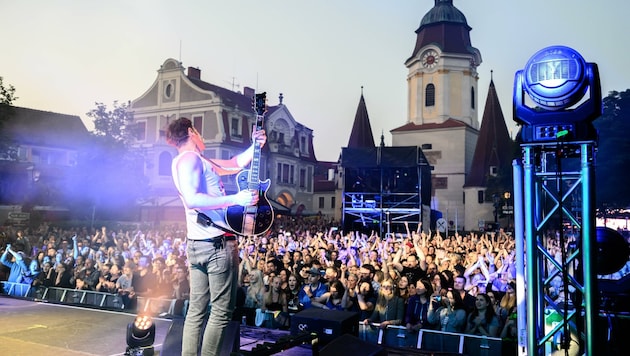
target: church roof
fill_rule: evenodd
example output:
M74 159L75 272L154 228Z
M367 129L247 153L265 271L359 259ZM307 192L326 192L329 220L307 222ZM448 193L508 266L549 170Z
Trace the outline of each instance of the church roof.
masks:
M363 94L361 94L352 129L347 147L354 148L375 147L375 145L371 127L367 110Z
M442 22L446 22L459 23L468 26L466 19L463 13L453 6L452 0L435 0L435 5L423 18L421 22L420 27Z
M465 186L486 187L491 165L499 169L504 169L511 166L513 157L513 142L509 134L501 108L493 81L491 79L482 121L470 171L466 178Z
M430 11L426 13L421 22L419 28L415 31L417 35L416 44L410 59L415 57L421 49L428 45L432 44L437 46L443 51L449 53L474 54L478 52L471 44L469 32L472 28L468 25L465 17L462 12L453 5L453 0L435 0L435 5Z

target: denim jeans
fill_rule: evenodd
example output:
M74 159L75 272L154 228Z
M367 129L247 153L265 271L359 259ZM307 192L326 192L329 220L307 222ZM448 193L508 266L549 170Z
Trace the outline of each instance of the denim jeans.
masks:
M236 302L238 262L238 248L237 241L227 241L217 248L213 242L188 240L187 251L190 273L190 299L183 330L182 349L182 355L189 356L198 355L198 349L202 330L209 303L211 304L211 309L201 344L201 355L217 355L225 338L225 330L232 317Z

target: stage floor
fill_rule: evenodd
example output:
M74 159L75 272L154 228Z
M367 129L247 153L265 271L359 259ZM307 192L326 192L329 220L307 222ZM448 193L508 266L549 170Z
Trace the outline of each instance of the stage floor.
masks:
M63 355L67 356L92 355L115 356L124 355L126 348L126 329L128 324L134 321L135 315L131 314L57 304L39 302L0 296L0 354L16 356L23 355ZM154 345L156 355L173 356L179 354L181 346L182 319L174 319L154 318L156 333ZM240 350L247 352L252 350L257 344L274 343L279 339L289 335L288 331L242 326L240 332ZM302 356L313 355L310 346L303 345L292 347L278 354L292 356Z
M126 313L20 299L0 295L0 355L22 356L45 355L83 356L87 355L120 356L124 355L126 350L126 327L135 320L135 315ZM291 339L289 331L277 330L240 325L239 340L239 356L256 355L252 350L261 343L279 355L288 356L310 356L314 353L309 343L292 346L286 342ZM164 318L153 318L157 329L154 343L155 355L174 356L181 354L181 346L183 318L170 319ZM417 352L386 349L391 356L422 354ZM257 355L270 354L267 351Z

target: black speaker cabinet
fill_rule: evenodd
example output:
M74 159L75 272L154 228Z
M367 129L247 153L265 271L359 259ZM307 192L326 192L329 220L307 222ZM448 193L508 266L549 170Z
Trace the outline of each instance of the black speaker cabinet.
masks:
M388 354L386 350L379 345L369 343L358 338L358 337L348 334L344 334L324 346L320 351L320 355L331 356L387 356Z
M297 313L291 317L291 335L297 335L304 332L313 333L317 333L320 346L324 345L344 334L358 335L359 314L355 312L327 310L316 308L310 308Z
M221 349L219 352L220 355L229 355L233 352L238 352L240 349L240 323L237 321L230 321L225 331L225 334ZM212 327L211 325L207 325L207 327Z

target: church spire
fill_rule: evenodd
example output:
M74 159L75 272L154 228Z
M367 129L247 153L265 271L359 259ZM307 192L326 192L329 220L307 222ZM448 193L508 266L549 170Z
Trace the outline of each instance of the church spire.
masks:
M363 86L361 86L361 95L349 140L347 147L352 148L373 148L375 145L371 127L363 93Z
M473 157L470 173L467 176L465 186L478 187L486 187L488 182L488 176L495 175L501 170L510 169L513 156L512 141L509 134L498 98L492 78L490 82L485 108L476 147Z

